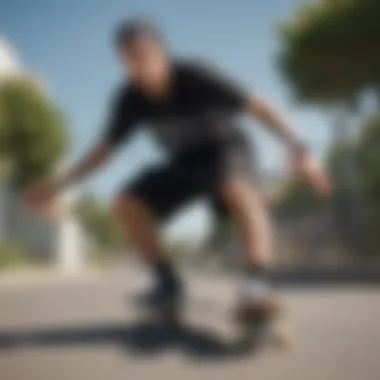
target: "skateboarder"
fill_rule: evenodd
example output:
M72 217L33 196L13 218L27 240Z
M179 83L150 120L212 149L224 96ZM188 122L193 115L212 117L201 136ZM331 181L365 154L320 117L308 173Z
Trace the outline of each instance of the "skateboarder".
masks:
M222 205L236 224L244 249L244 267L242 271L243 286L240 303L243 309L255 308L259 305L265 309L270 298L271 290L266 277L270 260L271 241L266 212L252 177L249 150L244 136L239 128L238 116L245 114L262 122L285 146L293 169L307 180L321 193L328 191L328 180L309 155L307 149L276 111L263 100L228 79L211 66L179 59L171 54L164 40L153 25L140 20L124 21L116 31L115 43L121 62L128 75L128 80L123 81L116 92L104 132L100 140L81 160L63 175L50 181L34 185L27 191L27 199L33 206L41 206L63 189L84 179L107 163L117 148L130 137L133 132L143 124L149 127L170 155L168 162L142 173L131 183L122 188L115 200L115 210L122 223L126 233L139 250L158 281L151 294L152 299L160 302L178 300L183 292L181 280L166 255L157 232L155 221L165 219L180 206L195 197L202 196Z

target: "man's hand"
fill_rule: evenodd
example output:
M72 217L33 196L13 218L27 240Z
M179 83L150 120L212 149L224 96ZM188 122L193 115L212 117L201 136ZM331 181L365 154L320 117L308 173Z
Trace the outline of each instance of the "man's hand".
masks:
M24 198L27 204L32 207L38 209L42 208L54 198L60 190L57 182L53 181L46 181L48 182L43 182L32 185L27 190Z
M64 189L85 178L94 171L106 163L113 151L113 147L103 143L97 143L79 162L79 163L66 172L66 174L55 180L38 183L32 186L27 190L25 198L26 202L31 206L39 208L44 207L48 202L52 200L57 193Z
M300 149L302 150L293 150L290 152L291 156L291 163L292 169L295 175L300 178L308 182L313 188L316 192L323 196L325 196L329 194L331 190L331 187L329 179L323 170L319 166L313 158L308 154L306 150Z

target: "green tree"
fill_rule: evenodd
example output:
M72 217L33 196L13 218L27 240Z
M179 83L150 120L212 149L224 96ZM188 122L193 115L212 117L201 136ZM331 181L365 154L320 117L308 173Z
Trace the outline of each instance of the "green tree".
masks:
M380 56L378 50L380 42L380 25L379 21L380 7L380 2L376 0L323 0L302 6L292 19L282 25L281 30L282 41L284 47L280 57L280 69L291 86L296 97L301 101L324 103L339 102L343 99L353 99L362 89L369 88L379 89L380 81L380 74L378 68L380 64Z
M344 227L347 242L353 245L352 238L356 232L354 226L350 225L350 221L354 216L351 200L346 198L347 188L356 192L355 196L350 198L356 199L361 203L356 207L361 210L360 219L361 231L359 231L366 245L366 250L380 252L380 239L377 231L380 220L380 174L378 169L380 165L380 116L378 115L370 118L364 122L361 128L361 132L357 139L349 140L332 146L329 153L328 160L328 165L331 176L334 182L335 192L335 197L338 201L337 206L342 210L338 214L340 217L339 223ZM355 176L351 176L353 183L347 184L344 180L344 173L342 173L342 162L347 161L347 158L353 160L356 166Z
M30 255L21 248L12 242L4 241L0 241L0 270L7 269L12 269L25 266L32 263L32 259Z
M378 48L380 41L380 2L376 0L322 0L301 6L292 19L282 25L281 30L283 49L279 58L279 68L288 82L297 101L331 106L341 117L334 126L336 139L334 145L338 147L347 142L349 131L347 121L350 112L356 112L358 108L358 100L363 90L374 89L376 94L379 94L380 74L378 69L380 62ZM355 229L360 229L360 207L361 201L358 197L357 181L358 177L358 166L356 152L342 151L339 147L339 160L335 159L334 166L337 181L336 208L338 212L351 210L348 222L348 215L344 212L338 218L350 225L356 224Z
M365 124L360 135L357 145L358 157L358 164L360 168L360 176L361 188L370 199L376 198L376 200L380 202L380 173L379 169L380 165L380 115L373 116Z
M369 241L371 250L378 255L380 254L380 237L378 231L378 227L380 224L380 174L379 170L380 164L380 116L378 115L369 119L362 130L357 146L358 167L359 179L358 179L362 197L365 228L367 232L365 237Z
M67 146L67 141L65 121L62 114L53 101L33 80L26 78L17 78L0 82L0 162L3 169L7 167L7 181L14 189L21 188L30 182L48 176L56 167L66 150Z

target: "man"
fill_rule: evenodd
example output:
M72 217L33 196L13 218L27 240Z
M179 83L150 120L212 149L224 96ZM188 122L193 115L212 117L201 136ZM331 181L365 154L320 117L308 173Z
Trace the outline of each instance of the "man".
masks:
M243 113L260 120L286 145L293 168L321 192L326 191L328 184L324 175L309 156L305 147L287 125L269 105L229 81L212 69L172 58L156 30L149 24L139 21L124 22L117 31L116 44L122 63L129 75L130 81L122 83L117 93L103 137L83 159L63 176L52 181L34 186L28 192L28 200L35 205L41 205L64 188L83 179L106 163L116 149L142 123L149 125L158 139L172 156L170 162L143 173L131 184L122 189L115 201L115 208L127 234L140 251L157 277L157 284L151 295L153 300L160 302L178 300L182 290L181 282L165 254L154 223L155 218L166 218L183 203L197 196L204 196L223 207L236 224L244 246L244 282L240 307L254 310L257 305L264 306L270 299L270 289L265 278L270 257L270 238L266 214L257 189L252 182L249 153L243 136L236 121L236 117Z

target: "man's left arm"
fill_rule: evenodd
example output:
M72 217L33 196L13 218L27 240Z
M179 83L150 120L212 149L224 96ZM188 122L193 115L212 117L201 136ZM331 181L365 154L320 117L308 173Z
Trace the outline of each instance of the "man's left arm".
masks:
M285 146L290 154L292 167L294 171L305 179L321 194L327 194L330 190L330 186L328 178L322 170L310 155L306 146L280 114L277 110L265 101L255 96L247 96L245 102L245 107L246 111L249 115L262 122L265 127L271 132L278 137Z
M276 110L263 100L256 96L251 95L245 88L229 78L214 67L210 66L194 65L190 69L192 83L196 83L202 92L207 95L211 102L216 102L220 105L236 111L241 111L246 113L256 119L258 119L288 147L294 150L301 148L303 145L296 135Z
M244 107L248 115L262 122L263 125L273 134L278 137L281 142L292 152L306 152L306 146L297 135L292 128L275 108L262 99L256 96L246 96Z
M236 111L242 111L254 118L259 120L267 129L279 138L281 142L285 145L290 155L292 168L298 174L311 183L316 190L322 193L329 193L329 183L328 178L309 154L305 145L293 130L275 109L266 102L258 97L250 95L245 89L236 83L214 69L196 66L191 69L191 77L193 83L197 83L203 94L207 94L211 102L215 101L220 105Z

